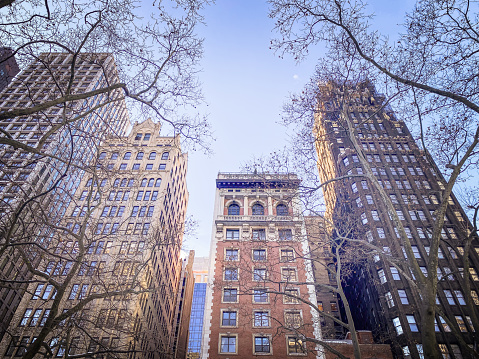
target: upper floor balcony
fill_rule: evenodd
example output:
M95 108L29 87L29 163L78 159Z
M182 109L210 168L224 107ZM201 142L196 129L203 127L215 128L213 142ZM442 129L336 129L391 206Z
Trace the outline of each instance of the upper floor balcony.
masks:
M217 188L290 188L297 188L300 182L297 175L293 173L256 173L219 173L216 182Z

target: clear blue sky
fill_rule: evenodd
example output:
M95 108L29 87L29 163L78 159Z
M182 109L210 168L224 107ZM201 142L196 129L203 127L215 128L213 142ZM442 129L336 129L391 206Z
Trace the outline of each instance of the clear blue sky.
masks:
M272 20L268 18L268 6L264 0L217 0L216 4L209 7L204 11L206 24L198 30L205 41L205 51L202 63L203 71L200 76L208 106L201 109L210 115L209 116L216 140L212 144L213 154L210 158L199 152L189 152L188 177L187 175L189 195L188 214L193 216L199 223L196 238L189 238L185 243L185 249L194 249L197 256L208 256L211 238L215 187L215 180L218 172L238 172L242 165L256 156L265 155L287 144L288 138L285 128L278 124L281 117L281 109L289 94L301 91L314 71L316 60L321 54L322 48L316 48L305 62L297 64L290 58L279 59L269 48L269 42L274 37ZM373 26L392 35L398 31L396 25L402 22L404 12L412 8L413 0L401 1L377 0L372 2L371 9L377 15Z

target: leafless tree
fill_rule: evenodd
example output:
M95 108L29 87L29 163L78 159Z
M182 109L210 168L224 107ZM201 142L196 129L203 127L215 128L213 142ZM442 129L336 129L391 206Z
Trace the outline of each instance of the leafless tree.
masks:
M147 295L176 306L176 283L154 276L156 256L166 257L169 251L179 252L184 227L180 220L178 227L158 228L138 228L127 223L116 223L103 226L101 214L105 201L118 186L115 182L115 173L109 172L112 180L103 180L104 176L97 176L84 183L85 187L72 197L67 216L52 217L51 211L37 207L36 212L23 230L21 239L18 230L16 239L21 245L13 245L14 257L22 259L10 264L14 271L31 273L30 275L8 276L1 279L1 288L26 288L20 306L22 312L18 311L4 339L2 348L8 357L17 349L16 355L24 358L61 356L67 358L106 356L113 358L122 358L135 353L160 353L167 357L170 353L169 343L170 337L164 333L155 332L142 316L138 317L139 303L145 302ZM21 336L24 326L36 334L31 342L23 342ZM131 178L125 186L132 191L140 186L139 181ZM164 314L154 320L169 320ZM173 268L172 277L179 268Z
M162 1L146 5L142 2L117 0L88 2L44 1L9 1L0 3L1 22L0 43L12 52L1 60L2 64L15 58L23 70L31 64L35 65L17 75L1 95L3 104L0 116L0 177L3 194L0 204L0 255L2 266L1 287L11 289L19 295L26 290L31 290L32 281L54 286L57 293L54 301L56 310L52 309L41 335L45 339L66 320L74 317L80 308L68 310L67 314L59 312L84 259L90 242L101 241L92 229L95 225L92 214L99 202L92 197L92 205L81 209L83 216L81 230L67 227L63 218L81 177L86 173L95 178L98 170L107 171L98 160L98 147L105 138L124 135L129 121L126 106L132 111L134 120L143 120L148 117L163 124L164 132L182 136L186 146L208 150L209 127L206 119L197 114L193 107L203 101L197 78L198 62L202 54L202 40L196 36L196 27L203 21L201 11L210 1ZM73 264L66 277L56 278L41 269L48 257ZM118 294L137 294L149 287L139 283L145 270L145 265ZM66 239L70 243L83 241L83 253L78 247L69 254L56 253L56 247ZM16 135L17 127L30 131L30 127L36 131L30 141ZM31 357L44 343L40 339L26 352ZM161 231L164 238L180 230L172 226ZM91 296L96 299L110 296L108 290Z
M18 189L23 183L8 175L8 170L16 171L7 155L29 160L23 166L34 168L42 162L61 177L47 188L41 188L27 195L17 190L16 196L25 200L3 205L13 216L13 221L25 207L24 203L44 195L71 178L70 167L85 170L93 159L91 150L78 157L78 153L102 141L105 134L118 135L125 128L115 124L110 111L112 106L121 106L125 102L136 118L150 117L163 123L165 130L175 134L181 134L187 145L206 149L209 130L206 120L193 112L193 116L183 115L203 100L195 75L198 70L198 61L202 53L202 40L195 35L196 26L203 21L200 12L209 1L161 1L148 8L149 17L143 17L144 5L137 1L119 1L79 2L47 1L40 3L21 1L1 3L2 23L0 27L0 41L5 48L11 49L11 54L3 57L2 62L8 62L14 56L22 68L34 62L39 70L33 78L26 71L15 78L13 88L3 92L3 100L8 102L0 115L0 144L5 152L2 157L3 177ZM6 128L11 122L26 122L30 125L38 125L35 141L28 141L16 136L13 128ZM90 84L86 65L93 65L99 77L95 77L96 84ZM2 230L7 238L14 222L10 222ZM100 125L94 127L86 125L93 116ZM126 114L120 114L120 121L127 121ZM65 58L58 59L58 53L65 53ZM41 84L48 84L47 88L41 88ZM58 142L66 146L59 148Z
M424 354L428 357L439 357L434 330L435 300L438 279L437 274L437 258L444 215L448 205L447 201L455 184L477 169L477 146L479 139L477 86L475 64L477 60L477 3L468 1L418 1L412 12L406 15L403 34L398 36L398 41L392 45L384 35L372 30L373 16L367 13L367 3L362 1L345 2L341 1L293 1L271 0L271 15L275 20L280 37L273 41L273 48L283 54L290 53L299 60L306 56L309 48L320 43L327 44L328 52L318 67L318 76L309 89L312 96L305 95L294 97L287 121L294 123L300 115L315 109L313 101L317 102L318 84L333 81L338 84L356 83L369 79L375 82L413 128L423 149L434 156L447 176L432 235L430 253L426 277L419 270L419 266L415 263L404 233L400 231L408 256L409 264L421 287L423 303L421 310L421 331L423 336ZM377 190L382 191L368 170L365 174ZM390 213L393 207L388 198L382 198ZM402 229L397 218L393 217L394 222ZM346 132L352 128L344 124Z

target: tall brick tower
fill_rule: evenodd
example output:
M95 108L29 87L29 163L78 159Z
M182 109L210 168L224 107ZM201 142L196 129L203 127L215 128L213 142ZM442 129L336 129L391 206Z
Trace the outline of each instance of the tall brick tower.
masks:
M454 195L444 199L445 180L431 157L419 148L405 124L385 103L384 97L376 92L371 83L366 82L348 87L349 96L344 95L343 89L331 84L324 87L319 105L321 109L316 121L315 133L317 146L319 174L322 182L343 176L343 180L334 181L324 189L326 216L335 223L338 231L352 230L343 226L355 224L356 228L353 232L358 238L382 248L384 255L389 255L405 263L405 257L397 229L390 217L382 199L369 180L361 176L365 171L358 158L358 152L352 144L353 139L359 143L361 152L369 164L373 173L391 201L411 243L414 256L424 274L429 258L431 232L436 219L435 211L443 201L449 201L439 247L438 286L436 303L449 321L450 326L440 314L436 315L436 333L440 351L444 357L455 358L469 357L468 349L453 335L451 325L468 346L475 343L474 334L479 328L474 328L470 315L477 312L479 284L479 242L476 236L472 242L472 250L464 254L465 238L471 234L472 226ZM395 266L378 255L372 255L357 266L358 274L348 279L345 286L355 319L357 329L372 330L378 342L391 343L396 358L423 358L420 328L420 298L409 281L401 274ZM465 254L470 261L470 290L466 289L461 283ZM465 295L471 294L473 308L466 304ZM346 122L352 123L351 129Z

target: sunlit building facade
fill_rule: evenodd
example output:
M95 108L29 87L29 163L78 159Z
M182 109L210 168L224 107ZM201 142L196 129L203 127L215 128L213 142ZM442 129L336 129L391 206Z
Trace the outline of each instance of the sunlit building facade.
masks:
M308 358L315 358L323 356L314 343L302 341L303 335L312 338L321 338L318 316L311 307L297 298L303 299L315 305L316 301L311 264L306 258L308 251L305 229L297 194L298 178L293 174L272 175L266 174L219 173L216 183L216 193L213 230L210 254L209 284L207 290L201 358L215 359L236 356L243 358L255 358L263 355L278 358L287 358L299 355Z
M464 243L473 228L455 196L444 198L445 181L432 158L419 148L400 115L394 113L381 94L377 93L371 83L367 82L346 88L349 96L333 85L322 87L315 130L319 172L322 182L343 176L343 180L333 181L323 190L326 206L326 217L335 224L337 233L364 240L383 249L381 254L398 259L395 263L409 273L405 254L400 242L398 232L378 192L367 178L361 176L364 172L350 136L346 118L353 128L354 138L371 169L393 204L412 246L412 251L424 273L429 255L432 227L436 220L435 210L442 201L449 201L439 249L438 286L436 303L448 321L436 313L436 333L440 351L444 358L465 358L471 356L469 345L473 345L478 328L474 327L472 317L477 314L479 279L477 272L479 268L479 241L474 236L471 249L467 255L471 268L470 289L465 289L462 275L465 261ZM361 256L358 250L356 274L345 279L345 290L355 319L356 329L372 330L377 342L390 344L395 358L422 358L420 301L417 293L399 269L379 255ZM465 297L470 295L471 301L467 305ZM453 334L452 325L461 340Z
M0 145L0 234L8 233L9 240L30 242L32 233L38 243L49 240L53 235L55 226L62 220L84 172L80 169L93 161L102 140L109 136L123 136L129 124L127 111L121 92L117 89L83 99L45 108L28 116L8 115L16 110L30 108L59 98L69 85L73 55L62 53L49 53L42 55L12 79L10 76L18 71L13 58L1 63L0 71L5 72L5 87L0 94L0 126L3 139L11 138L30 148L37 149L39 153L6 144ZM14 281L0 289L0 338L2 338L25 290L24 282L32 277L15 247L9 247L0 258L0 281L10 280L14 277L18 282ZM85 53L77 57L71 89L72 94L83 94L104 88L119 81L113 56L109 54L97 54ZM34 251L27 257L34 267L38 264L38 252ZM66 120L77 118L66 126L61 126L58 130L50 131ZM29 204L16 218L15 214L28 200ZM11 50L3 49L2 56L9 56ZM97 111L88 111L91 107L100 105ZM23 225L17 226L14 221L17 217Z
M171 358L178 352L186 352L186 338L181 329L182 289L182 261L180 254L188 195L186 187L187 155L181 151L180 138L160 136L160 124L148 120L141 123L135 123L129 135L105 139L100 147L94 171L83 176L62 221L64 230L52 236L52 242L48 248L52 254L43 258L37 268L49 275L51 279L64 284L64 290L56 289L40 276L38 283L31 283L22 298L8 329L8 333L0 344L0 353L5 358L22 356L51 323L64 313L72 313L50 329L44 341L49 344L53 356L60 357L69 355L102 357L106 352L117 358ZM82 261L80 268L75 268L75 261ZM82 246L86 252L82 255Z

